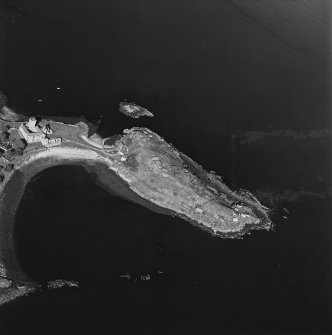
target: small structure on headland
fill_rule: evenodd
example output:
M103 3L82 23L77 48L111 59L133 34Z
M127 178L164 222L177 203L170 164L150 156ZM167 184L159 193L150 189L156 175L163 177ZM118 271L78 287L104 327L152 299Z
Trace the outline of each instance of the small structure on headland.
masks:
M53 132L49 124L44 122L45 123L38 124L35 117L30 117L28 122L20 125L18 130L21 137L25 139L27 143L36 143L40 142L44 147L49 147L61 144L61 137L53 138L48 138L47 135L53 134Z
M119 107L119 111L128 116L134 118L138 118L142 116L146 116L153 117L154 115L148 110L134 103L126 102L120 102Z
M57 137L59 138L44 138L41 140L41 144L46 147L51 147L55 146L60 145L62 141L61 142L61 138Z
M53 131L50 126L49 123L44 123L46 122L42 123L41 122L40 127L41 131L46 134L52 134L53 132Z

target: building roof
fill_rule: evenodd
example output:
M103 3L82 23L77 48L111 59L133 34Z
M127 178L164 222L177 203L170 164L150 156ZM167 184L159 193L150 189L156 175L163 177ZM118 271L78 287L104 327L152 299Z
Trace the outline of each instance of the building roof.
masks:
M21 124L19 128L22 131L27 135L30 134L43 134L43 132L37 127L35 127L35 130L37 131L31 131L31 129L29 129L23 124Z
M22 123L19 128L19 132L20 131L27 135L31 133L29 131Z

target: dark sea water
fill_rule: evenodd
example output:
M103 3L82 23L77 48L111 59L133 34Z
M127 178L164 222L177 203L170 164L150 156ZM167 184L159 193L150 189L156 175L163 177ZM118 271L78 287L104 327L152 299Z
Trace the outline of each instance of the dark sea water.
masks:
M60 115L70 117L82 115L91 120L104 117L99 132L105 138L133 126L147 126L209 170L215 170L231 187L248 189L274 210L272 218L276 229L272 232L254 232L240 240L226 240L213 237L180 219L159 214L110 194L96 184L91 176L80 166L59 166L48 169L35 176L29 184L16 214L15 239L20 262L27 274L43 283L59 278L78 281L80 289L67 288L51 291L43 290L31 296L22 298L0 308L0 334L311 334L328 334L332 331L331 248L331 183L330 6L328 0L302 1L145 1L1 0L0 8L0 88L8 97L10 107L25 115ZM132 120L117 111L118 102L125 98L149 109L155 114L154 118Z

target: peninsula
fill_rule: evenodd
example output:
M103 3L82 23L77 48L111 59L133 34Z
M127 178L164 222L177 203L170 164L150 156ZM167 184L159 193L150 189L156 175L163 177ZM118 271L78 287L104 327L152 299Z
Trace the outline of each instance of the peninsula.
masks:
M73 123L67 123L45 118L31 117L20 117L3 107L0 117L0 304L35 290L39 286L24 274L17 259L13 239L14 214L4 219L4 212L15 213L26 185L33 175L46 168L60 164L80 164L90 171L94 171L100 182L104 184L111 192L161 213L180 217L194 225L201 228L214 235L226 238L234 238L242 236L252 230L268 230L272 227L267 208L260 204L258 200L245 190L231 191L215 173L205 171L202 167L151 130L144 128L125 129L122 135L115 135L103 139L97 133L92 134L87 123L80 121ZM20 193L11 194L11 183L15 174L21 177Z

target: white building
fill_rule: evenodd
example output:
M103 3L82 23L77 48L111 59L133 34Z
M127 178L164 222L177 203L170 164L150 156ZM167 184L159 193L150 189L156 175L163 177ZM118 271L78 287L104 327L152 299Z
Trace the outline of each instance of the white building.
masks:
M25 139L27 142L28 143L34 143L39 142L43 139L44 139L46 135L37 127L35 125L34 126L32 122L29 127L29 123L28 122L28 127L23 124L20 125L18 130L21 137ZM30 130L32 129L36 131L34 131Z
M35 117L30 117L28 123L26 125L27 129L34 133L36 133L40 131L40 129L37 125L37 121Z
M48 146L52 146L61 144L61 138L49 139L45 138L47 137L45 136L53 133L53 131L48 123L42 121L39 125L37 125L37 121L35 117L30 117L28 122L24 124L21 124L18 131L19 131L20 136L25 139L27 143L31 143L42 142L43 145Z
M43 138L41 141L42 145L46 147L51 147L56 146L61 144L62 140L60 137L56 137L58 138Z

